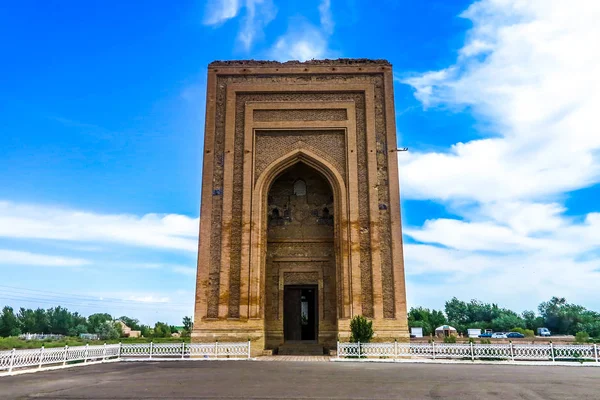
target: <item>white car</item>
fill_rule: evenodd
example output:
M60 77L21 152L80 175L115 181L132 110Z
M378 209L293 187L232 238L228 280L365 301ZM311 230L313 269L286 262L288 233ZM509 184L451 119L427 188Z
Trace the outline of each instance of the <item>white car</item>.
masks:
M492 334L491 338L506 339L507 337L506 333L502 332L496 332Z

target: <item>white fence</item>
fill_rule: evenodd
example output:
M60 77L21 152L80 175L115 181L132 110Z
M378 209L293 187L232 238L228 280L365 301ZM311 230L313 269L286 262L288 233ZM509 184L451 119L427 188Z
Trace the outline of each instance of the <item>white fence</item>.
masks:
M250 342L228 342L216 343L160 343L93 345L89 345L72 347L48 348L0 351L0 373L5 372L11 373L16 369L36 368L40 369L45 366L64 366L68 364L96 362L103 362L124 359L183 359L187 358L222 359L226 358L239 359L245 359L250 358Z
M346 357L363 359L384 358L417 358L440 359L461 359L480 360L484 359L520 361L591 361L600 362L600 348L595 344L563 344L559 345L549 344L481 344L469 343L463 344L437 343L433 342L428 344L420 343L343 343L337 342L337 358Z

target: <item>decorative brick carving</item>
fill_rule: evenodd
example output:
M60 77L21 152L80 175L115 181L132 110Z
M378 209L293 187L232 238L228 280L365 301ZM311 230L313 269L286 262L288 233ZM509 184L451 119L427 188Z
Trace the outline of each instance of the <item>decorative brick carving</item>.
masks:
M216 62L209 66L204 174L194 340L204 337L214 339L224 332L233 337L239 331L244 338L251 336L261 341L257 347L276 346L282 339L282 284L317 284L319 288L319 341L333 344L338 333L344 337L348 332L348 319L359 313L373 318L378 337L407 337L406 314L396 159L391 66L386 61L360 59L281 63L248 61ZM296 178L306 183L306 195L297 195L291 190Z
M265 121L343 121L347 120L347 113L345 109L292 109L288 110L254 110L254 120L262 122Z

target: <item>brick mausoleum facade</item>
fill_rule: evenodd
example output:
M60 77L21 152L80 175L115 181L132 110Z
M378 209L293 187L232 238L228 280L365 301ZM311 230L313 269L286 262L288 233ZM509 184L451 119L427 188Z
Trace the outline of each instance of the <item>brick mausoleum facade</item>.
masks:
M208 68L208 80L198 267L193 342L251 340L254 354L290 343L314 343L326 349L333 348L338 337L343 340L350 336L349 322L353 316L362 315L372 319L377 340L408 339L394 111L392 66L385 60L343 59L301 62L232 61L211 63Z

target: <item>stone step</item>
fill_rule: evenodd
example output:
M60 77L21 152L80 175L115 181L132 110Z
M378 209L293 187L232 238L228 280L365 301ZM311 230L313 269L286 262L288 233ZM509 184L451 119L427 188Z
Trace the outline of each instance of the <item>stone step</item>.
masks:
M324 355L324 350L323 346L318 344L312 343L293 343L289 344L287 343L278 347L278 354L281 355Z

